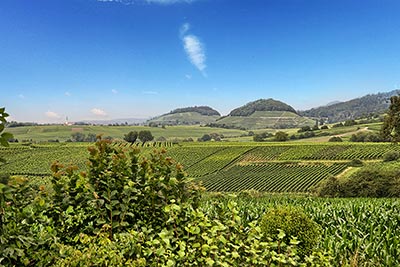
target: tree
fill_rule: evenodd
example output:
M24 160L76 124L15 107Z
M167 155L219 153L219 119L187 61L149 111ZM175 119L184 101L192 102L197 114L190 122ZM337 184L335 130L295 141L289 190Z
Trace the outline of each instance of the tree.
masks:
M92 133L89 133L87 137L85 139L86 142L96 142L97 138L96 139L96 134Z
M146 130L143 130L139 132L138 137L142 142L152 141L154 138L154 136L152 135L150 131Z
M72 141L75 142L84 142L85 140L85 134L84 134L80 132L76 132L72 134L71 135Z
M199 139L197 140L201 142L202 141L206 142L204 141L209 141L213 138L208 134L204 134L201 138L197 138Z
M133 143L137 140L138 136L138 135L137 131L131 131L127 134L125 134L123 139L128 142Z
M6 121L6 117L10 116L5 112L5 108L0 108L0 146L4 146L8 147L9 146L8 141L9 139L13 138L13 135L9 133L5 132L3 132L5 128ZM5 161L4 159L0 157L0 162L4 162Z
M391 141L395 143L399 142L400 140L400 96L392 96L390 99L391 103L388 110L387 114L384 119L384 122L382 126L381 133L383 138Z
M288 139L288 134L284 132L280 131L276 133L275 136L275 140L278 141L287 141Z

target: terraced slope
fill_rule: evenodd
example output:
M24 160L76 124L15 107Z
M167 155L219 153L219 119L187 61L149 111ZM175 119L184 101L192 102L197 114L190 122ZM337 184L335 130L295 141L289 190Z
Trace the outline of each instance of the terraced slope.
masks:
M194 144L177 145L167 148L167 155L184 165L189 177L202 181L208 191L237 191L253 189L262 191L279 192L306 192L309 188L330 175L338 175L347 169L348 163L351 159L374 160L380 160L385 152L395 150L400 151L399 147L389 144L375 144L343 143L339 144L323 143L316 144L304 143L269 143L258 145L251 143L192 143ZM0 173L43 176L51 175L50 166L53 161L57 160L66 164L72 163L84 168L88 154L86 144L72 144L65 143L56 145L33 145L29 146L15 145L9 148L0 148L0 155L9 161L5 164L0 166ZM149 147L143 148L145 155L155 148L165 144L158 143L154 144L149 143Z

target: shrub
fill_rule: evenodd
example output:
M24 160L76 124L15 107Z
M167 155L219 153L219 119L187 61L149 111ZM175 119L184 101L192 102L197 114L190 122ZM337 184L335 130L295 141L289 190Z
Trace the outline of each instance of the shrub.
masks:
M342 138L338 136L334 136L332 137L327 141L332 142L341 142L344 140L340 139Z
M317 196L324 197L336 197L340 195L341 191L341 186L337 178L333 176L329 176L329 177L321 181L315 186L310 190L315 193Z
M310 254L314 248L318 245L321 235L321 229L319 225L310 218L302 211L293 207L279 207L270 209L262 218L261 223L261 228L265 235L273 239L279 234L279 229L283 231L286 235L286 238L282 239L288 244L290 242L289 237L297 237L297 240L300 242L298 246L300 256L303 257Z
M383 154L383 161L385 162L394 161L400 158L400 153L397 151L389 151Z
M355 159L351 160L348 164L348 166L353 167L359 167L363 166L363 162L359 159Z

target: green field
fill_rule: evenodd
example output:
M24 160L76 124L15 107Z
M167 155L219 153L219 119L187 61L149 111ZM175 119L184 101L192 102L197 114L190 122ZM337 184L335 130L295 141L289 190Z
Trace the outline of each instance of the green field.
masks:
M400 216L400 201L396 199L367 199L357 198L351 199L317 198L289 195L260 195L241 194L237 196L211 197L205 198L202 209L213 218L217 214L216 203L223 203L226 208L228 202L233 200L238 203L236 207L241 218L242 225L246 226L249 222L260 219L270 207L294 206L302 209L316 222L321 226L321 232L322 236L319 246L323 249L330 251L334 257L333 266L400 266L400 230L399 226Z
M400 151L399 147L391 144L363 143L301 143L297 142L289 143L248 143L232 142L186 143L176 144L155 142L146 144L142 149L146 153L161 146L167 146L167 155L183 165L189 177L202 181L208 191L234 192L245 190L254 190L270 192L306 192L320 181L332 175L339 175L348 169L348 163L355 158L371 163L381 160L385 152L395 150ZM87 143L61 143L54 144L13 145L9 148L0 148L0 155L6 159L7 163L0 166L0 172L18 175L25 175L46 176L51 175L50 166L53 161L57 160L65 164L74 164L84 169L87 156ZM114 144L128 146L127 142Z
M20 141L27 140L31 140L41 142L45 142L49 140L57 140L63 142L71 138L71 134L78 132L84 133L86 135L90 133L95 134L102 134L105 136L110 136L116 139L122 139L128 132L133 131L150 130L155 139L162 137L166 138L168 140L191 138L196 139L206 134L216 133L224 135L226 137L237 137L248 134L246 133L248 132L239 130L206 127L194 126L177 126L161 128L162 127L132 126L89 126L85 125L81 126L77 125L69 126L55 125L45 126L30 126L9 128L5 131L12 133L16 139Z

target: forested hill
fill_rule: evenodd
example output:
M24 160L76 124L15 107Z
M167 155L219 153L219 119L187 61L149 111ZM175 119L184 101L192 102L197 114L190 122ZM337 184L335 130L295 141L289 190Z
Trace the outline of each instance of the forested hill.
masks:
M334 122L342 121L364 117L369 116L372 114L381 114L385 113L389 106L390 102L390 97L399 94L400 90L395 90L390 92L384 93L372 94L361 97L344 102L342 102L327 106L322 106L317 108L313 108L309 110L298 112L303 116L321 118L327 118L329 122L333 123Z
M249 116L253 114L254 112L259 111L286 111L291 112L297 114L297 112L290 106L280 101L278 101L270 98L268 99L261 99L251 102L250 102L243 106L235 109L230 112L229 116Z
M174 110L167 114L173 114L189 112L196 112L202 115L209 116L220 116L220 113L214 109L208 106L193 106L195 107L191 107L179 108Z

